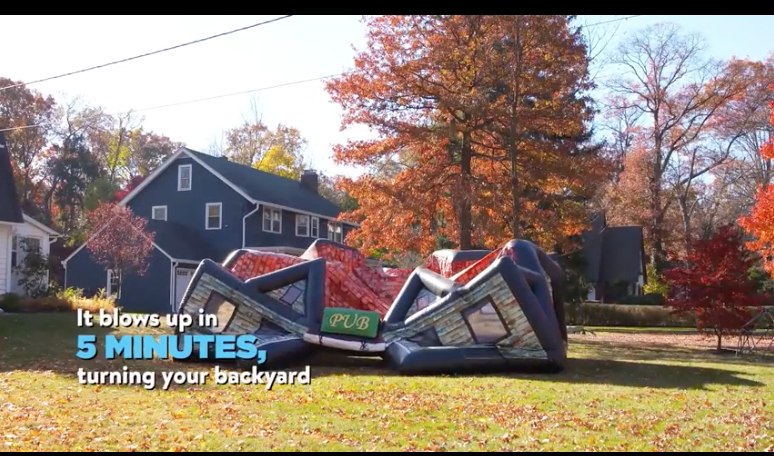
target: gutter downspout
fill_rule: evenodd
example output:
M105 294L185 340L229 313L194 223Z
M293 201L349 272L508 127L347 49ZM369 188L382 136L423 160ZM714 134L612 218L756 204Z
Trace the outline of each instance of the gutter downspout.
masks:
M175 301L176 283L175 278L176 280L176 267L180 264L177 262L172 260L171 264L170 279L170 303L173 314L177 312L177 304Z
M244 248L246 244L246 219L248 218L255 213L261 208L260 203L254 202L256 205L255 209L248 213L243 217L243 222L242 226L243 230L242 237L242 248Z

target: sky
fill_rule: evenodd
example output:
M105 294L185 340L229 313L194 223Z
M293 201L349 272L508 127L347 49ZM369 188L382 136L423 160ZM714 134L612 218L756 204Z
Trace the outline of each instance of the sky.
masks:
M351 69L356 50L365 47L365 28L360 16L293 16L283 20L178 49L83 73L35 84L28 87L63 100L78 97L88 104L103 106L110 114L138 110L146 130L162 134L203 152L229 128L239 125L255 103L264 123L272 127L280 123L298 128L309 143L306 152L312 167L326 173L354 175L357 171L332 163L332 146L353 139L363 139L371 135L365 126L341 131L341 108L330 100L322 81L295 84L210 100L164 107L168 105L335 75ZM0 42L14 44L5 47L0 64L0 76L20 81L33 81L122 59L218 34L280 16L67 16L7 16L0 30ZM758 60L766 58L774 49L774 16L690 16L644 15L605 24L594 24L628 17L590 15L580 17L580 22L590 25L590 33L605 33L613 38L606 49L613 49L617 42L633 31L661 22L676 22L687 31L700 33L706 38L711 56L725 60L733 56Z

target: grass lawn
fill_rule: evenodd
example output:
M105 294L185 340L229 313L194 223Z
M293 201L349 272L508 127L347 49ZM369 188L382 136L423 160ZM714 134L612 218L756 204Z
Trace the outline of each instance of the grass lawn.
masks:
M572 335L569 366L562 374L441 377L399 377L364 359L365 368L348 365L326 368L313 365L311 385L275 386L271 391L262 386L179 386L166 390L146 390L141 386L90 386L78 384L76 369L120 370L124 362L103 360L79 361L76 357L76 334L107 330L75 328L75 314L0 315L0 451L127 450L191 451L322 450L361 451L384 450L619 450L762 451L774 447L774 365L762 359L750 360L711 354L704 349L626 340L631 334L595 332L599 335ZM202 370L210 367L159 361L127 362L133 370Z

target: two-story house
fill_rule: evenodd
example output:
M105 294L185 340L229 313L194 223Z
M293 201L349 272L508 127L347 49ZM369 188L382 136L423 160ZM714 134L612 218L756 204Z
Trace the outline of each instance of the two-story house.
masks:
M123 278L120 300L125 311L166 313L176 310L196 267L205 257L221 263L234 249L251 248L301 254L316 238L325 238L341 243L356 225L335 221L341 208L318 193L318 175L306 170L299 181L272 174L183 147L174 154L119 203L131 209L135 215L148 219L148 229L155 233L153 253L147 273ZM87 241L64 260L66 287L82 288L87 293L93 293L102 288L112 295L116 292L116 278L92 259Z

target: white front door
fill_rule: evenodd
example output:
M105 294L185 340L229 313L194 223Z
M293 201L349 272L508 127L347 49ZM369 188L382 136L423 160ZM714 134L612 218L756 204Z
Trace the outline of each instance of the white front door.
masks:
M175 294L174 311L178 310L180 303L194 274L194 269L177 268L176 273Z

